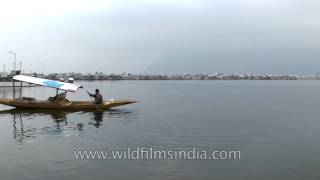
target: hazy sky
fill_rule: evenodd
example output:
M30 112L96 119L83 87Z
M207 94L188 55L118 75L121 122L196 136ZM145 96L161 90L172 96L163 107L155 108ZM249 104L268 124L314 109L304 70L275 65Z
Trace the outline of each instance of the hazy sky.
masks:
M258 52L266 48L272 55L272 49L276 49L278 53L283 48L287 54L290 50L317 51L320 46L320 0L314 0L11 0L0 2L0 65L6 64L7 69L11 69L14 56L7 51L16 51L18 60L23 62L23 68L27 72L41 70L40 62L44 63L46 72L87 72L102 71L107 73L132 72L140 72L154 62L170 55L179 53L181 57L185 52L200 51L204 50L216 52L220 51L229 53L242 51L251 52ZM269 61L275 63L281 61L281 64L289 63L293 60L276 58ZM240 57L229 66L236 66L247 61ZM219 64L222 60L218 58L212 58L211 65ZM303 63L306 59L298 58L294 60ZM320 57L319 62L312 65L320 65ZM316 52L313 58L318 58Z

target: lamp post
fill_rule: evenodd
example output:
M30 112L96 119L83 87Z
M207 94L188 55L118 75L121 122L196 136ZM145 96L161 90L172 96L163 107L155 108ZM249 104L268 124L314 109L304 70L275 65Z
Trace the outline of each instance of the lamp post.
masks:
M44 63L40 62L39 63L41 66L42 64L42 74L44 74Z
M12 66L12 73L16 73L15 72L15 63L13 61ZM15 75L16 74L14 74L14 75Z
M22 62L20 61L19 63L20 73L22 73Z
M14 54L15 59L14 64L14 73L16 73L16 66L17 62L16 64L17 58L16 57L16 53L11 51L7 51L11 54Z

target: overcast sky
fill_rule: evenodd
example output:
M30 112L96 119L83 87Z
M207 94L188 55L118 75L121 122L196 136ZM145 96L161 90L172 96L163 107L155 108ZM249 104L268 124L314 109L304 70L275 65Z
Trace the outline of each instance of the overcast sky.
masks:
M7 52L12 51L17 53L18 62L23 62L23 68L27 72L38 71L42 68L39 62L44 63L46 72L89 72L102 71L108 73L133 72L140 72L153 63L173 54L196 51L226 52L230 53L242 51L251 52L258 52L266 48L272 55L272 49L289 53L299 50L306 51L317 51L320 46L320 1L316 0L9 0L0 3L0 58L1 65L6 64L7 69L12 69L13 55ZM230 66L246 63L240 55ZM220 64L223 58L212 58L208 65ZM281 64L291 63L291 59L275 58L274 62L282 61ZM304 59L298 58L293 61L308 62ZM315 62L311 66L319 65L320 70L320 57L319 63ZM316 52L312 61L318 58Z

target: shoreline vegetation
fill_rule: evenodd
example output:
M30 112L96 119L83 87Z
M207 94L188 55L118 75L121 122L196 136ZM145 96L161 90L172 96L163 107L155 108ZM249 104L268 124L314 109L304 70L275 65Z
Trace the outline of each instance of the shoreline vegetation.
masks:
M86 80L90 81L99 80L320 80L320 75L275 75L253 74L246 73L242 74L226 74L222 73L206 74L187 74L189 73L181 74L170 74L172 75L166 74L161 75L141 74L132 74L128 73L118 74L106 74L99 72L93 74L89 73L88 74L74 73L60 73L46 74L48 75L42 74L24 74L26 75L43 78L57 80L62 78L66 80L71 77L75 80ZM0 81L4 82L8 82L12 81L12 75L8 75L6 76L0 76Z

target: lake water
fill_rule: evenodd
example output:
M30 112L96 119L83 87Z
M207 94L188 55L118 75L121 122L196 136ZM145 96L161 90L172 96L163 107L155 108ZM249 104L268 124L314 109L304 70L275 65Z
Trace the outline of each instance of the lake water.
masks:
M105 99L131 98L141 100L139 103L116 108L115 110L102 112L22 112L2 111L10 108L4 106L0 106L0 179L22 179L26 180L61 179L179 179L261 179L265 180L274 179L320 179L320 81L314 81L94 81L92 82L79 82L87 89L92 91L96 88L100 89ZM121 149L127 147L152 147L166 150L179 149L187 149L195 147L210 151L216 149L241 150L241 160L174 160L76 160L72 150L110 150ZM55 90L41 87L23 88L23 95L44 99L55 94ZM91 100L82 89L78 94L69 94L69 99ZM0 88L1 97L12 97L10 88Z

